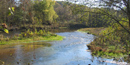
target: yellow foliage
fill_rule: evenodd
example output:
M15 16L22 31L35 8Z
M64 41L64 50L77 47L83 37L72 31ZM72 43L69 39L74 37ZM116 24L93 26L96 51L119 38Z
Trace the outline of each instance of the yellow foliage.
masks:
M4 32L8 34L9 33L8 29L4 29Z
M25 32L24 36L26 37L27 35Z

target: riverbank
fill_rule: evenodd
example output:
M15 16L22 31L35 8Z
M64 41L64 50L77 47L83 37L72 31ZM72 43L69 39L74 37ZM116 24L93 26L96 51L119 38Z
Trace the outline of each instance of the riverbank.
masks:
M89 33L87 34L92 34L98 36L101 32L101 31L106 29L102 27L101 27L99 28L82 28L77 31L79 31Z
M0 46L2 44L6 44L19 43L27 43L41 41L59 41L63 40L64 37L60 36L50 32L46 32L42 30L38 31L35 30L35 32L33 32L29 30L25 32L23 32L20 34L15 35L12 37L5 37L1 35L0 38L1 42L0 40Z
M92 55L97 56L109 58L125 57L123 56L127 55L127 57L130 52L128 50L130 49L128 43L129 45L129 40L128 42L129 38L127 32L124 31L121 27L117 27L113 28L111 26L107 28L87 28L79 29L79 31L84 31L88 33L89 32L91 34L93 34L97 36L94 41L87 45L90 50L92 51Z

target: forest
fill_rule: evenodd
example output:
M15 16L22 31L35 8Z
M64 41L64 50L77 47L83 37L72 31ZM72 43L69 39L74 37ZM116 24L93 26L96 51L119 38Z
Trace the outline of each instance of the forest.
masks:
M7 45L17 43L27 43L39 41L61 41L65 39L66 37L54 32L50 32L53 30L61 30L59 29L65 30L67 29L72 30L72 29L76 30L80 32L84 32L88 34L91 34L95 36L94 40L89 44L85 44L91 52L92 56L110 58L114 58L125 57L124 61L125 61L130 62L128 59L130 56L130 0L93 0L95 1L87 0L67 0L63 1L45 0L0 0L0 46L3 45ZM10 33L14 31L18 31L21 33L13 34L13 35ZM19 64L18 61L17 64ZM1 58L0 61L1 63ZM27 64L30 65L32 64Z

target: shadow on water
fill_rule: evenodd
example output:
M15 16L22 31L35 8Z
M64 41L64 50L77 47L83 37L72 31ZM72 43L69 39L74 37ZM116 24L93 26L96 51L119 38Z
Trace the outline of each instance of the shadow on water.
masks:
M38 42L34 43L20 44L4 45L0 45L0 62L1 64L10 65L116 65L120 64L123 65L127 64L126 62L122 61L123 62L118 61L114 61L114 59L108 59L99 57L95 57L91 55L91 51L90 50L86 50L89 48L85 45L93 41L95 37L93 35L81 32L74 31L72 32L65 32L55 33L57 34L65 37L63 41L56 41L45 43L47 42Z

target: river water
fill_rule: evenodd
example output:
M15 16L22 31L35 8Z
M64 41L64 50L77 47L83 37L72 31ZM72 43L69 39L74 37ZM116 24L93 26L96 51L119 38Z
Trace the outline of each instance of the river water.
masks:
M90 34L85 33L76 31L72 32L67 32L55 33L57 34L65 37L64 40L60 41L46 42L39 42L19 44L4 45L0 45L0 65L4 64L5 65L126 65L127 63L123 61L122 62L116 61L113 59L109 59L98 57L93 56L91 55L91 51L87 48L86 44L88 44L93 41L95 36Z

